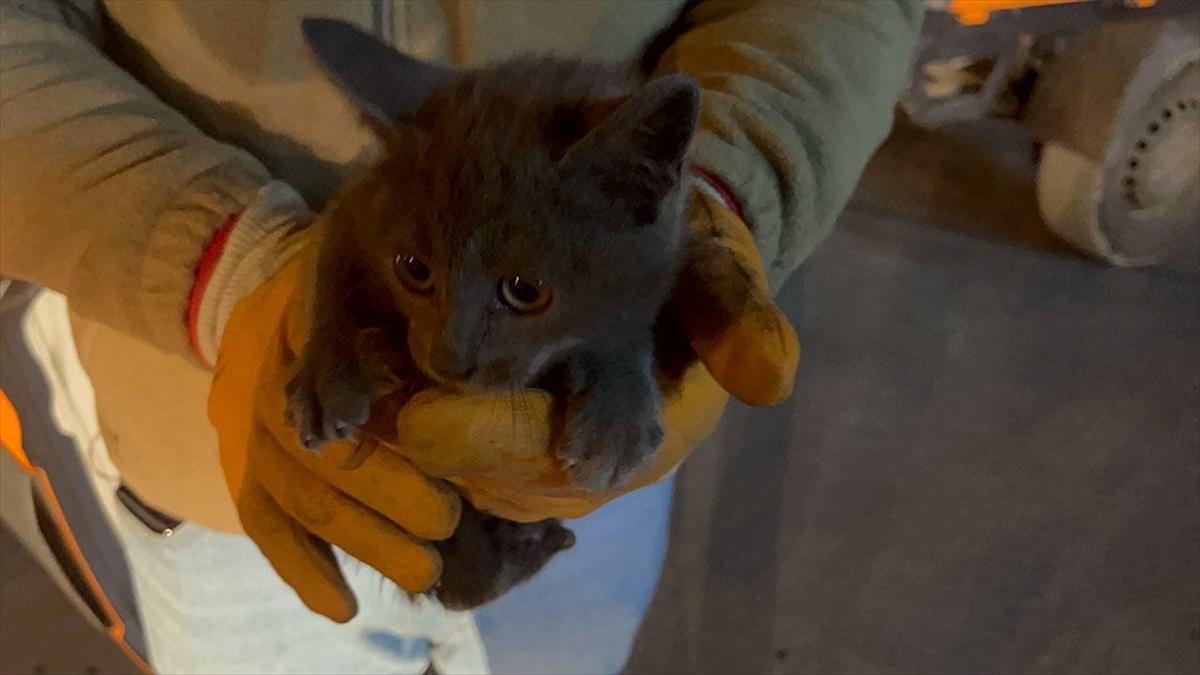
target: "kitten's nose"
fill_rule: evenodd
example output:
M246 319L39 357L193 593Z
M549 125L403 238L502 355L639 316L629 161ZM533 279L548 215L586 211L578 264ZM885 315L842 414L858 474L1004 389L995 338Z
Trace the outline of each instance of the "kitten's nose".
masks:
M449 346L444 343L439 343L433 350L430 356L430 365L438 377L452 381L462 381L467 379L476 371L477 361L474 354L466 353Z

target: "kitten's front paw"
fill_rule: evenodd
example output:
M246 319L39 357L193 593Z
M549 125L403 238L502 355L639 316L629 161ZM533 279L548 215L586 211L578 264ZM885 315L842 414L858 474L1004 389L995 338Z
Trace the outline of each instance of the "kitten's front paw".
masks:
M326 441L343 440L352 436L357 429L368 421L374 397L371 385L364 377L350 369L338 369L320 374L305 368L287 385L287 421L297 432L301 443L310 450L315 450Z
M625 410L620 412L595 405L595 401L574 407L569 413L557 455L566 463L576 485L595 491L605 491L624 485L649 464L664 436L655 407L649 406L643 410Z

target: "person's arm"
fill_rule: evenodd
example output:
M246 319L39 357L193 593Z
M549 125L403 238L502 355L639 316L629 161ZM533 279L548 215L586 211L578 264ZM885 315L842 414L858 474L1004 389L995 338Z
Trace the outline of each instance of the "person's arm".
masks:
M312 216L295 191L276 181L251 155L208 138L105 57L92 37L86 13L75 23L64 1L0 5L0 275L28 280L64 293L76 311L173 352L213 362L233 305L257 316L259 331L239 331L221 344L241 358L226 358L211 395L225 472L246 534L260 546L282 578L297 588L311 608L341 622L356 613L355 599L337 567L330 544L347 551L411 592L425 591L437 578L440 562L425 538L444 538L452 532L460 512L457 493L418 474L400 457L382 454L353 473L341 469L332 451L286 455L280 445L262 441L261 418L235 415L255 410L245 402L261 392L283 400L284 385L265 392L258 386L259 354L276 346L285 316L276 286L258 284L291 258L294 270L304 261L292 258L293 230ZM252 456L229 451L249 445L258 449Z
M187 316L196 317L200 294L191 293L202 253L219 230L225 249L239 249L221 257L227 268L246 251L271 249L288 222L307 218L307 208L294 192L274 182L260 163L244 151L209 138L106 57L100 47L104 29L95 3L84 0L49 2L6 2L0 5L0 178L0 275L27 280L66 294L76 312L176 353L190 354ZM230 270L221 270L217 280L226 284Z
M698 0L683 17L679 36L658 59L657 72L683 71L695 77L703 89L701 127L693 147L693 161L707 173L720 179L740 203L746 221L753 231L774 291L826 235L850 196L869 158L891 129L895 102L907 81L924 10L921 0Z

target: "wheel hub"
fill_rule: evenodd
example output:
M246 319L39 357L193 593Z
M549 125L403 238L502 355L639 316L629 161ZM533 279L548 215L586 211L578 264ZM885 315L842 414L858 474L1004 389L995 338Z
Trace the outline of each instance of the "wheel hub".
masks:
M1193 62L1180 70L1176 76L1163 83L1148 100L1140 113L1127 123L1123 144L1111 157L1105 189L1105 207L1101 225L1114 249L1128 259L1158 259L1177 246L1176 240L1189 228L1200 227L1200 63Z

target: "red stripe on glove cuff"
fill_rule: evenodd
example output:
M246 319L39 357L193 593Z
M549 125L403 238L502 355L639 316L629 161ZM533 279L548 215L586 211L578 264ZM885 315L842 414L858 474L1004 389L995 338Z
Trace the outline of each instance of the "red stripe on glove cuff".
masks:
M189 293L185 319L188 330L190 347L199 360L210 367L214 366L201 351L198 333L198 319L202 298L234 228L241 214L237 213L230 215L215 233L203 250L194 269L194 283Z
M744 210L741 202L733 193L721 179L714 174L698 166L693 166L689 168L693 175L703 181L715 191L720 196L726 207L733 211L740 219L745 220Z

